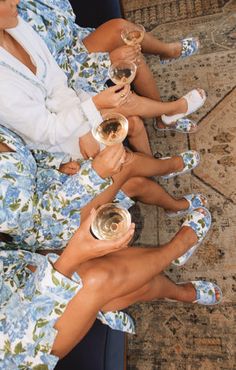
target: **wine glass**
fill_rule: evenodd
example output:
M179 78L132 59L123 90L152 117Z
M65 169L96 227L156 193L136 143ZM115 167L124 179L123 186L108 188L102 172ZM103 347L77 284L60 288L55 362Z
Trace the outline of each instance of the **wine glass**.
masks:
M100 123L92 128L92 133L95 139L102 144L106 146L110 146L115 144L122 143L127 135L128 131L129 124L128 126L128 121L126 117L119 113L109 113L104 116L104 120ZM133 157L133 152L127 148L125 148L126 152L126 157L122 164L128 163Z
M116 113L110 113L105 115L104 114L104 119L101 123L96 126L95 125L92 129L92 133L95 139L101 143L107 146L113 145L118 143L122 143L126 136L127 136L128 130L128 120L122 114Z
M131 224L131 216L129 212L118 203L107 203L107 204L100 206L97 210L94 218L91 224L91 230L94 236L98 239L104 240L108 240L117 239L124 235L125 232L127 232Z
M122 60L114 63L111 65L108 71L110 79L115 83L113 84L119 85L130 84L134 79L136 74L137 68L137 67L134 62Z
M137 44L141 44L142 40L143 40L145 32L145 28L140 24L130 24L121 31L121 37L125 44L133 46Z

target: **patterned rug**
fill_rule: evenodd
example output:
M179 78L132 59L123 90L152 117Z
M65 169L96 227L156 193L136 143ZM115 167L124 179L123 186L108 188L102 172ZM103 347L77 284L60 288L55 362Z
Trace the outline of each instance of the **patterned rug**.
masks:
M236 326L235 315L236 297L236 162L236 0L123 0L123 6L126 18L138 23L142 23L146 28L161 39L169 41L192 35L200 37L201 47L199 54L183 61L161 66L157 57L148 56L147 60L153 72L162 96L166 100L173 100L195 87L203 87L208 93L207 102L201 110L191 117L199 121L200 129L196 134L186 136L174 133L157 134L153 127L152 119L146 121L153 152L158 152L166 156L189 149L199 150L201 157L201 164L193 174L159 182L171 193L179 197L184 194L194 192L202 192L208 196L213 220L213 224L208 237L188 263L182 268L169 267L167 274L176 281L183 281L204 278L217 282L223 290L224 298L220 306L210 308L196 305L177 304L158 301L148 304L139 304L128 310L136 320L137 334L128 338L128 370L236 370ZM182 219L168 219L163 210L153 207L136 204L132 211L134 221L138 221L135 241L135 245L154 247L169 240L176 232L181 225Z

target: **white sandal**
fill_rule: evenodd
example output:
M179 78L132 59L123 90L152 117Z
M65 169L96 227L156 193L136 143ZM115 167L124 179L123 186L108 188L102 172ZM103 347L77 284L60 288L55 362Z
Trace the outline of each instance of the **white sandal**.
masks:
M206 95L205 91L201 89L201 90L203 94L203 98L197 89L195 89L191 91L182 97L186 99L188 107L187 112L174 115L170 116L168 116L164 114L161 116L161 118L164 124L168 125L172 123L177 121L179 119L187 116L193 113L203 106L206 100Z

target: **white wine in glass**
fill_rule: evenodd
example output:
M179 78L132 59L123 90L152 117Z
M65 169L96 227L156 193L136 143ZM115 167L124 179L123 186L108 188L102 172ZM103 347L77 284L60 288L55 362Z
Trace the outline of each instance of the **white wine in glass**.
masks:
M125 232L127 232L131 224L131 217L129 212L124 208L117 203L108 203L103 205L97 209L95 217L92 222L91 226L91 230L94 236L99 239L106 240L117 239L124 235Z
M132 46L137 44L141 44L142 41L144 37L145 32L145 28L140 24L131 24L123 29L121 32L121 37L125 44L130 45Z
M92 129L92 133L95 139L99 142L107 146L113 145L115 144L122 143L126 136L127 136L128 130L128 120L122 114L116 113L111 113L104 116L104 121L99 124Z
M110 67L108 73L111 80L112 80L114 84L119 85L129 84L134 80L136 73L137 67L133 62L127 61L120 61L113 63Z

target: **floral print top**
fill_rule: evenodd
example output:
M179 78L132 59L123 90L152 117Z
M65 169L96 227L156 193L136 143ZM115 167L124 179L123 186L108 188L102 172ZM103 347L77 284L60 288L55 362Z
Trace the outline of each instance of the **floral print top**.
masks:
M51 351L57 332L54 328L55 323L65 310L68 303L79 291L83 285L81 279L76 273L69 279L54 269L52 264L59 257L54 254L49 254L45 256L20 250L14 251L9 249L13 246L0 242L0 289L0 370L50 370L54 369L59 358L51 354ZM97 318L114 329L130 332L134 332L134 325L132 319L126 314L118 311L105 313L99 312ZM34 273L29 270L28 265L37 267Z
M94 171L91 160L80 160L80 171L72 176L67 175L58 171L60 164L69 160L68 156L62 153L49 153L43 150L30 151L19 136L8 129L0 125L0 141L11 148L14 152L0 152L0 232L11 235L16 245L21 244L21 248L33 251L40 249L61 249L65 246L80 225L80 210L112 184L111 178L103 179ZM126 208L130 208L134 202L120 190L114 200Z
M82 40L93 31L93 29L80 27L75 23L75 16L68 0L21 0L18 6L19 12L22 18L30 24L46 43L50 51L56 60L58 64L66 74L68 78L69 86L73 88L77 91L82 90L92 93L97 93L105 89L104 85L108 79L108 69L111 63L108 52L103 52L89 53L83 43Z
M6 128L0 125L0 141L11 148L14 152L0 152L0 174L1 178L0 187L0 232L10 234L16 244L24 243L26 248L30 250L63 248L80 225L80 210L97 195L102 192L112 183L111 179L102 179L94 170L90 160L81 160L81 166L79 172L72 176L61 173L57 170L61 162L69 159L65 154L61 153L52 154L45 151L30 151L20 138L20 137Z

